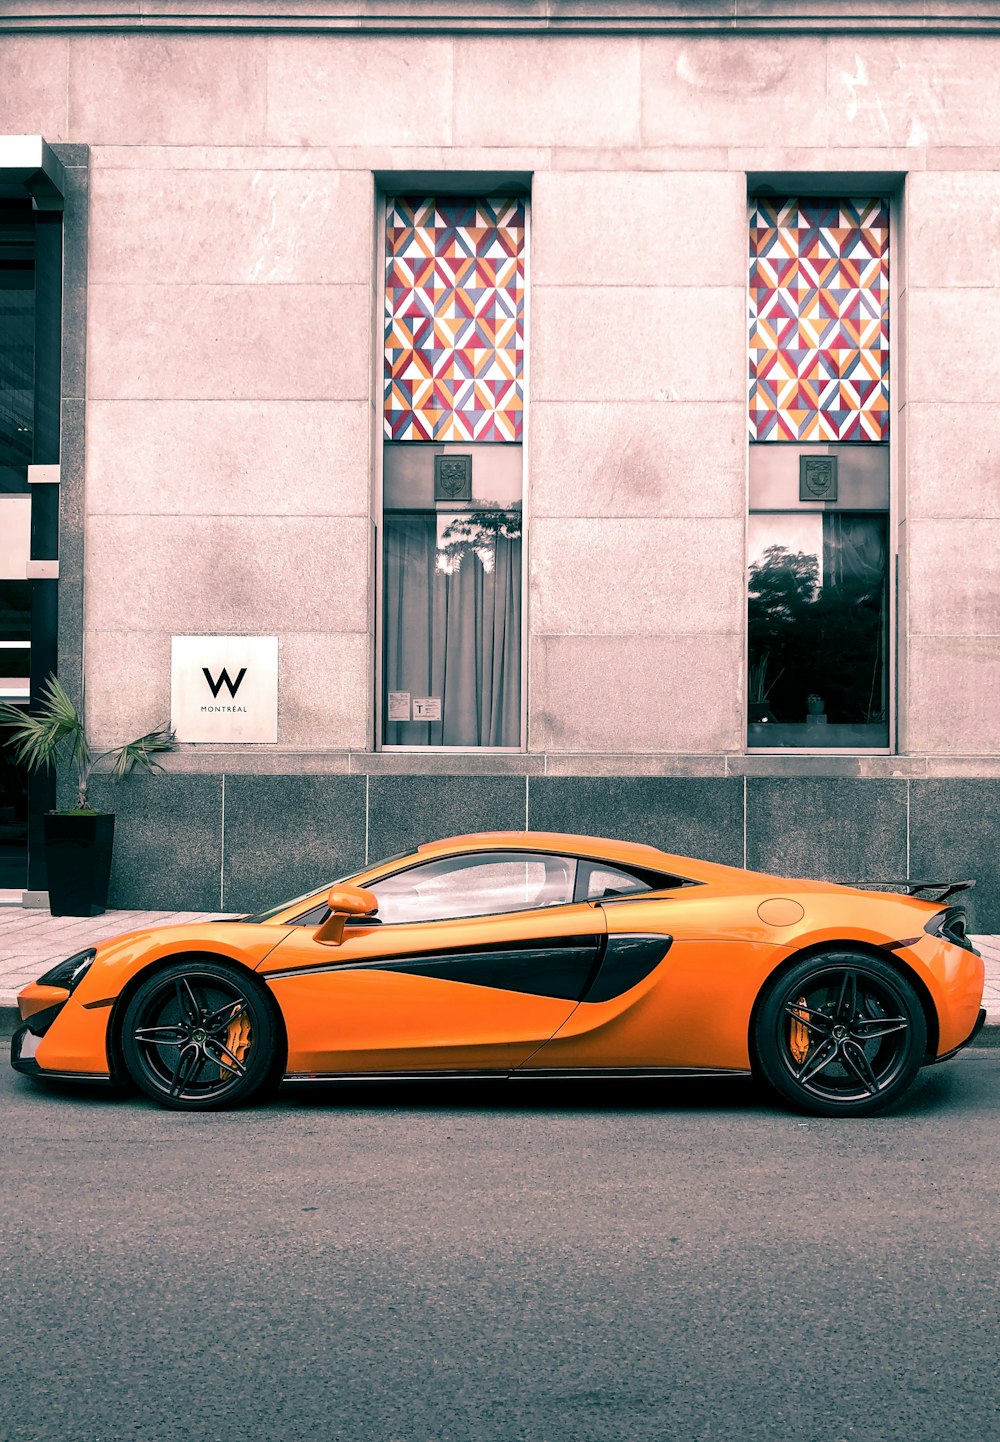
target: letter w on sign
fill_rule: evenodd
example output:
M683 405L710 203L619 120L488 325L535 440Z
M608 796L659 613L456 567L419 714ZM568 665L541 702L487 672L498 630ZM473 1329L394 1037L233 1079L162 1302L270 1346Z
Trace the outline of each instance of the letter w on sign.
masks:
M241 668L235 681L231 679L226 668L223 668L217 681L213 679L208 667L201 668L214 698L217 699L224 683L227 687L231 698L235 698L246 672L246 667Z

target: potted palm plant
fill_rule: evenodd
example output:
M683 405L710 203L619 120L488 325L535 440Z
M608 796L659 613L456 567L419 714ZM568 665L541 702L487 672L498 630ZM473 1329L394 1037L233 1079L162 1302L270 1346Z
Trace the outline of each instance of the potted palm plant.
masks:
M102 914L106 908L113 850L114 814L95 810L89 806L88 785L97 764L110 760L111 776L122 779L137 767L151 773L162 770L155 755L175 749L174 732L163 727L116 748L95 754L87 738L83 719L57 678L52 674L41 688L41 701L30 714L7 703L0 704L0 726L7 727L14 760L32 774L67 759L74 775L76 798L73 806L44 814L43 825L50 908L52 915L90 916Z

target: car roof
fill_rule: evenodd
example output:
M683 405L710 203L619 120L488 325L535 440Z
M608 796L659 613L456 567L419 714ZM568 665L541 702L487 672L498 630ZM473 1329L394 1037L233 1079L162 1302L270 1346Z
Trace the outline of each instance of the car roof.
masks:
M540 851L587 857L702 880L722 880L746 873L741 869L666 852L647 844L612 838L547 831L491 831L465 834L421 844L416 851L421 856L499 849Z

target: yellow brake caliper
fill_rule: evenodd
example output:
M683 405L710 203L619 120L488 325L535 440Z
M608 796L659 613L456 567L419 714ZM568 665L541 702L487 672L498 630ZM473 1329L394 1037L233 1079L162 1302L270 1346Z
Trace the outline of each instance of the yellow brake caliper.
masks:
M228 1050L239 1062L243 1064L251 1039L251 1027L249 1014L244 1010L229 1023L226 1041L226 1046ZM220 1080L226 1081L233 1073L231 1068L223 1066L220 1069Z
M800 1065L804 1063L809 1051L809 1033L801 1014L797 1015L793 1013L790 1025L789 1044L792 1055L796 1062ZM800 996L794 1004L800 1008L804 1008L808 1005L805 996Z

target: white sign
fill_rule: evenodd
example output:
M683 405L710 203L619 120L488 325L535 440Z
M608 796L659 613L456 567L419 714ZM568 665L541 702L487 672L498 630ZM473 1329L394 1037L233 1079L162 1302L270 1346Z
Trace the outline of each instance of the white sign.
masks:
M413 721L441 721L441 699L437 697L413 697Z
M277 742L278 732L278 638L269 637L176 636L172 638L171 663L171 720L178 742Z
M388 721L393 722L408 722L410 718L410 693L403 691L389 691L388 696Z

